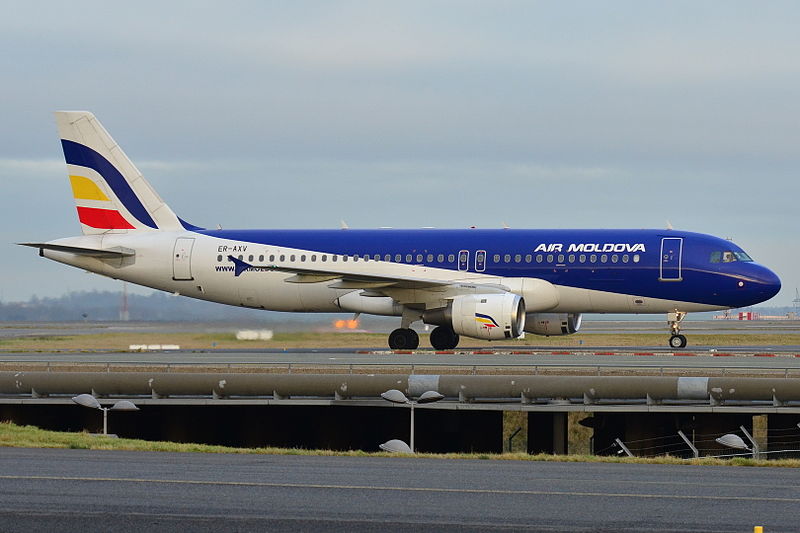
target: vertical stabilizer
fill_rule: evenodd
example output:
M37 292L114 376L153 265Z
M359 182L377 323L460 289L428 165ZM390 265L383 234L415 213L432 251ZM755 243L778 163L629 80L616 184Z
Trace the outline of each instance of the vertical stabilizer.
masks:
M92 113L84 111L58 111L55 115L79 219L84 234L123 233L135 231L176 230L186 229L183 223L159 196Z

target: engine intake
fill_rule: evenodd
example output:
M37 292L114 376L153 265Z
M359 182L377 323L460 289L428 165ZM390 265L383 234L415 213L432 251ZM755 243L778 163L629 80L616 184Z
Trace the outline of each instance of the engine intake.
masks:
M445 307L427 310L422 314L424 323L451 327L457 334L479 339L494 340L517 338L524 330L526 317L524 299L518 295L512 293L465 295L456 297Z
M573 334L577 332L581 327L582 317L581 313L529 313L526 320L525 331L539 335L552 336L557 336Z

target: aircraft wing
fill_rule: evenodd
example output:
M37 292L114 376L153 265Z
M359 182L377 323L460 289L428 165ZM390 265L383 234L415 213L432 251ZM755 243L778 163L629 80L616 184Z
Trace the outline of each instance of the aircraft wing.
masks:
M439 279L407 276L355 273L347 270L327 267L324 269L280 266L276 265L252 265L229 254L228 259L234 263L235 268L234 275L238 276L249 269L255 269L291 273L296 274L285 281L293 283L317 283L329 281L336 281L328 287L344 289L432 289L448 287L461 282ZM509 289L498 285L480 284L490 288L505 290Z

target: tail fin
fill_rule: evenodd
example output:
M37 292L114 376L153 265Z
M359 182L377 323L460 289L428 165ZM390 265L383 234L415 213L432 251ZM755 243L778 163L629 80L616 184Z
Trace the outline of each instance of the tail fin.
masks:
M55 115L80 223L84 234L123 233L135 231L178 230L195 228L180 220L149 184L92 113L83 111L58 111Z

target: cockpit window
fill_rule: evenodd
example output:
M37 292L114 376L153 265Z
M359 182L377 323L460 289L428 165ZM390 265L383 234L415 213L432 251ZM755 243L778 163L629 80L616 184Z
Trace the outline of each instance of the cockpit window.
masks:
M744 252L727 250L729 251L715 251L711 253L710 260L711 263L729 263L738 261L743 262L752 262L753 260Z

